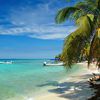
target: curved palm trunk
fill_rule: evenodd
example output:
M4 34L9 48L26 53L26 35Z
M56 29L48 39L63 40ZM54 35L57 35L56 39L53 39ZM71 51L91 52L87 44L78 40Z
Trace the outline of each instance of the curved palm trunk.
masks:
M95 32L97 31L95 31L92 38L90 42L90 49L88 61L88 68L91 62L92 62L93 56L93 51L92 47L93 49L93 45L95 38Z
M93 59L93 52L94 52L93 48L93 44L95 40L96 36L97 28L98 28L97 21L97 16L94 16L93 27L91 28L93 28L91 33L90 40L90 49L88 61L88 68Z

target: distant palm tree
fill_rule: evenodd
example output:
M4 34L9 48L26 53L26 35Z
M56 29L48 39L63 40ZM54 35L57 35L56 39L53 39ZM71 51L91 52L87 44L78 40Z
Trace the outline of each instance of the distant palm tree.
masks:
M78 26L78 27L75 31L68 35L65 39L62 55L63 60L65 63L66 66L67 64L70 68L72 64L77 62L79 61L82 50L83 50L88 42L90 45L88 60L88 64L90 64L95 57L100 63L100 33L99 33L100 31L97 31L100 26L100 0L85 0L81 2L79 2L72 7L66 7L60 10L60 12L59 10L57 15L56 17L56 21L57 23L61 23L67 20L68 19L74 20Z

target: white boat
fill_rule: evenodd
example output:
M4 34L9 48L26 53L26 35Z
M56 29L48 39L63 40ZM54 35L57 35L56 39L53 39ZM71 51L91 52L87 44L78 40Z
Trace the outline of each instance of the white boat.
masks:
M64 65L63 62L52 63L48 62L50 63L44 62L43 65L46 66L63 66Z
M14 62L11 61L7 62L9 61L5 62L5 64L12 64Z
M4 62L0 62L0 64L12 64L14 62L10 61L6 61Z

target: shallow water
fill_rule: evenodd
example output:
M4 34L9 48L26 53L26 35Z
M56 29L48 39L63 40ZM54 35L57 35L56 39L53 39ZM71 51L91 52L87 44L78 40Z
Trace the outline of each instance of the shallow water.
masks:
M22 60L18 59L20 60L0 60L3 61L13 61L13 63L11 64L0 64L0 100L27 100L27 97L31 97L44 92L47 92L49 88L52 88L52 86L57 86L57 81L58 81L66 77L68 80L68 75L69 75L80 70L79 66L78 65L74 66L71 70L67 70L62 66L45 67L44 68L43 63L45 60L34 60L36 59L30 60Z

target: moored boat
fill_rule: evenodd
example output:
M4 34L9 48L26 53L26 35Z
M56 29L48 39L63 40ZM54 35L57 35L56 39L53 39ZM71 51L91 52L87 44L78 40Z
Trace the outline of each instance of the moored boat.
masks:
M10 61L4 61L0 62L0 64L12 64L14 62Z
M44 62L43 65L46 66L63 66L64 65L63 62L56 62L52 63L48 62Z

